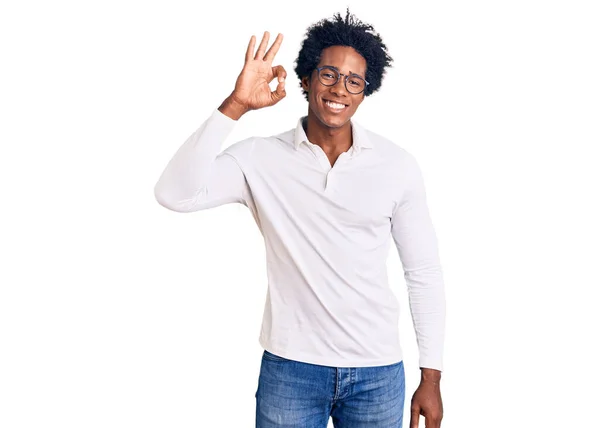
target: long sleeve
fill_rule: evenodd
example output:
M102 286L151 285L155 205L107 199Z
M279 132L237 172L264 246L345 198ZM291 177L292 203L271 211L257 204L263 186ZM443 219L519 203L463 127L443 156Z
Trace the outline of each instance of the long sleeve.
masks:
M443 370L443 352L445 329L445 291L441 264L439 259L437 237L429 214L423 177L417 162L411 154L407 153L403 171L405 185L402 198L392 217L392 235L400 257L408 290L409 305L416 335L419 352L419 367Z
M206 209L229 203L240 203L247 205L247 198L249 191L244 175L235 158L225 150L221 152L222 144L235 126L236 122L216 109L211 116L185 141L169 162L155 186L154 191L156 199L161 205L171 210L179 212L188 212Z

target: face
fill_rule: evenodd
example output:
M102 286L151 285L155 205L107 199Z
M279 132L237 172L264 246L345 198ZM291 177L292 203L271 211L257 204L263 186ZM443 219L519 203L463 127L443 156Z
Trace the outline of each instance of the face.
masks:
M360 94L353 94L347 91L344 82L346 77L342 75L336 85L326 86L321 83L315 69L310 76L302 79L302 87L308 92L309 110L309 119L311 115L323 125L329 128L340 128L350 120L365 97L364 92ZM365 59L353 48L345 46L333 46L323 50L318 67L325 66L333 66L343 75L356 74L365 79L367 65Z

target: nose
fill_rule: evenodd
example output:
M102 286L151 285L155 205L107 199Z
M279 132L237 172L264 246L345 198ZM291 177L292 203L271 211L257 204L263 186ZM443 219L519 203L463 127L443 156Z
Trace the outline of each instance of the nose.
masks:
M331 86L330 89L331 92L340 96L349 94L345 86L346 76L342 75L341 75L338 81L335 85Z

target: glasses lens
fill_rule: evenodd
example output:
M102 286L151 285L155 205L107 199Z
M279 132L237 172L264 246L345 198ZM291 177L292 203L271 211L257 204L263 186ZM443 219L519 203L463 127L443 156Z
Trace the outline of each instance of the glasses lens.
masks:
M333 85L338 81L339 77L339 73L335 70L327 68L324 68L320 70L319 75L318 75L321 82L325 85L329 86Z
M333 86L339 81L340 75L338 71L331 68L325 67L320 70L318 75L319 79L323 85L329 86ZM351 75L346 79L345 84L346 88L349 92L353 94L358 94L365 90L366 85L366 81L359 76Z
M357 94L361 92L365 89L366 83L363 79L357 76L352 76L352 75L347 78L346 84L347 90L351 93Z

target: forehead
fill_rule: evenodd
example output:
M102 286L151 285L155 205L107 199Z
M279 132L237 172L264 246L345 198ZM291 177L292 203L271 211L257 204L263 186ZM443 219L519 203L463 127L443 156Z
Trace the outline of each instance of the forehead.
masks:
M366 61L363 56L359 54L356 50L351 47L345 46L333 46L327 48L322 51L319 63L319 66L328 65L336 67L343 73L347 73L350 71L353 73L365 75L366 69Z

